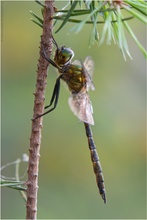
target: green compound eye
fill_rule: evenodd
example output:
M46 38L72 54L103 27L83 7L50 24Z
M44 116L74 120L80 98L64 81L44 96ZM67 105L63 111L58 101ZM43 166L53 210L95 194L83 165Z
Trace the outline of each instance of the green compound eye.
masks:
M61 56L65 63L63 64L65 64L70 61L71 61L72 57L73 59L74 53L70 48L68 48L62 47L61 50Z
M74 55L74 52L69 48L67 48L63 46L61 48L57 48L57 51L56 49L54 60L56 64L60 67L64 65L66 65L70 62Z

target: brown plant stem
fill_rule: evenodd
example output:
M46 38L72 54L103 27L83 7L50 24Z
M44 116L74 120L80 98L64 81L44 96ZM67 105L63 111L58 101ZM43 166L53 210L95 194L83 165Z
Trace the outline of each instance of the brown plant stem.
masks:
M42 54L42 46L43 44L45 49L46 47L46 53L48 57L50 57L52 49L52 19L54 12L55 9L54 4L54 0L49 0L51 1L45 1L44 14L43 33L41 37L40 48L40 56L38 62L37 76L36 85L36 90L34 94L35 98L34 103L34 111L33 118L34 118L39 115L44 111L44 103L45 97L44 97L46 85L47 83L47 69L49 64L46 60ZM42 121L42 117L35 120L32 120L32 127L30 139L29 158L28 170L27 191L26 215L26 219L37 219L37 203L38 181L38 177L39 163L40 153L41 137Z

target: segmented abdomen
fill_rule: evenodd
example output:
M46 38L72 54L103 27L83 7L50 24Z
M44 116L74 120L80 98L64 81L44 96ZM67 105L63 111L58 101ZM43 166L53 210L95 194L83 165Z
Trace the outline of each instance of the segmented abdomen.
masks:
M106 202L106 194L104 182L104 179L101 166L99 159L99 158L96 148L93 138L92 131L89 124L85 123L84 122L87 138L88 138L88 142L91 156L91 159L93 164L93 168L96 178L97 185L99 189L99 193L101 194L102 198L104 201L105 204Z

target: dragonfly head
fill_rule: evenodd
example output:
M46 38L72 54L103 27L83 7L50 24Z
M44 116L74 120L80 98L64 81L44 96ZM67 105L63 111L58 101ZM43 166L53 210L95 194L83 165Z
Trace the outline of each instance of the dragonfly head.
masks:
M69 49L71 48L67 48L64 46L60 47L61 48L57 47L54 58L54 61L57 65L62 67L63 66L68 64L74 56L74 54L73 50Z
M62 67L65 65L67 65L71 60L74 56L74 54L73 50L72 50L69 48L64 47L66 46L58 47L58 45L54 38L52 37L53 42L57 49L56 49L54 58L54 62L55 62L57 66Z

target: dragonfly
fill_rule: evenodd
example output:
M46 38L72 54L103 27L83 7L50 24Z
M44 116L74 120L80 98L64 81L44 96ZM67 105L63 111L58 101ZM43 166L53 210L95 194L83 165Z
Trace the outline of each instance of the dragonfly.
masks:
M88 92L90 89L93 90L95 89L92 80L92 76L94 67L94 63L91 57L87 56L84 62L77 60L71 63L73 56L74 58L74 53L72 49L64 46L59 47L57 43L53 37L52 40L56 48L55 53L53 60L47 57L45 52L44 45L43 48L43 54L45 59L53 66L59 71L59 75L56 81L50 102L51 103L44 108L48 110L33 119L36 119L45 115L52 111L56 108L58 101L60 89L60 80L63 80L67 85L69 89L71 95L69 98L68 102L71 110L80 121L84 123L86 134L88 141L89 148L94 171L99 192L105 204L106 202L106 193L103 174L102 169L94 140L91 127L90 125L94 125L93 112L92 104L89 97Z

